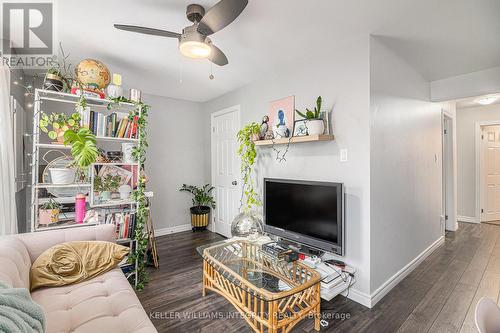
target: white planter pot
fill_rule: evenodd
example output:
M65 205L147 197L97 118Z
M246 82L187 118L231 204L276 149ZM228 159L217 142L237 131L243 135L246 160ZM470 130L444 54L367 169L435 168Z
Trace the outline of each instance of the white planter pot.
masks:
M51 182L54 184L69 184L74 183L75 179L76 171L76 169L70 168L49 168Z
M109 84L107 88L107 94L109 98L116 98L122 96L123 96L123 88L120 86L115 85L113 84Z
M309 120L304 123L306 123L308 135L321 135L323 134L325 129L324 125L324 121L321 119L315 119L313 120Z
M126 163L135 163L136 161L132 153L135 146L135 144L133 143L122 143L123 162Z
M132 189L130 185L126 184L122 185L121 185L118 190L120 195L120 199L124 200L129 199Z

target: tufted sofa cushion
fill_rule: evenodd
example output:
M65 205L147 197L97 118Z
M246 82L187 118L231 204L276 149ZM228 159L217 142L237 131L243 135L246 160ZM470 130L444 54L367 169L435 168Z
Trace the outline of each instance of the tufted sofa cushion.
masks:
M81 283L55 288L43 288L32 292L32 299L43 307L46 315L47 325L47 332L138 332L144 333L151 332L157 332L140 303L135 293L119 268L116 268L93 279Z
M17 288L27 288L29 291L31 261L27 250L23 242L14 237L7 236L0 238L0 281L4 281L12 287Z

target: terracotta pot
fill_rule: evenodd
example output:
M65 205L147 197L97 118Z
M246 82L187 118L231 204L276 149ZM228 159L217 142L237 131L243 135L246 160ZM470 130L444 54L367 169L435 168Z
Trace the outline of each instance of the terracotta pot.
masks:
M50 209L44 210L46 209L40 209L39 212L39 224L42 225L48 225L52 223L55 223L59 221L58 217L59 217L60 210L58 209Z
M56 138L58 143L63 144L64 144L64 133L66 132L61 129L56 129L58 130L55 130L57 134L57 138Z

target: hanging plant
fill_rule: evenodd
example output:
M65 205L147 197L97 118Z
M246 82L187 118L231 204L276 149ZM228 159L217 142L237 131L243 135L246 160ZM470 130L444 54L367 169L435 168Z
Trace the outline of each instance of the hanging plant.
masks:
M261 204L258 194L255 189L255 185L253 179L253 167L257 154L252 137L260 132L260 125L254 122L249 124L248 124L237 133L237 138L239 145L237 152L241 159L241 171L243 183L242 196L240 201L242 205L239 207L246 211L250 211L255 206L260 206Z

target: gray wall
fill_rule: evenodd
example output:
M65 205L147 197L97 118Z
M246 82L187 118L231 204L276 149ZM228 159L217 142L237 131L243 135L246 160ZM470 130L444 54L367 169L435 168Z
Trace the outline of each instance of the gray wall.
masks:
M144 95L143 100L152 107L149 114L148 133L149 146L147 151L146 172L149 178L148 189L154 191L153 208L153 220L155 229L170 228L190 223L189 207L191 206L191 198L185 193L178 192L183 183L198 185L203 185L207 181L205 171L205 150L203 130L208 127L201 111L200 104L191 102L150 95Z
M500 121L500 104L457 109L457 127L458 169L458 215L462 217L477 218L475 205L476 199L476 166L475 131L475 123L479 121L489 121L496 120Z
M235 105L241 105L241 125L254 121L260 122L263 115L267 114L269 102L290 95L295 95L296 108L312 107L318 95L322 95L327 107L333 107L332 122L336 138L334 142L307 143L292 145L288 153L286 162L279 163L275 159L270 148L258 148L257 179L260 192L263 177L272 177L343 182L346 188L346 255L344 260L358 269L358 281L351 292L351 297L358 292L368 295L369 291L369 227L369 167L369 50L368 36L364 36L336 46L336 51L328 54L311 52L311 57L294 66L276 69L255 82L214 100L204 104L205 122L206 179L210 179L210 113ZM348 162L340 162L339 149L348 149Z
M390 278L441 237L440 217L442 196L441 181L442 175L441 162L441 106L429 102L429 84L412 68L374 37L370 41L371 85L371 170L370 175L371 201L370 216L371 272L370 286L372 294Z

